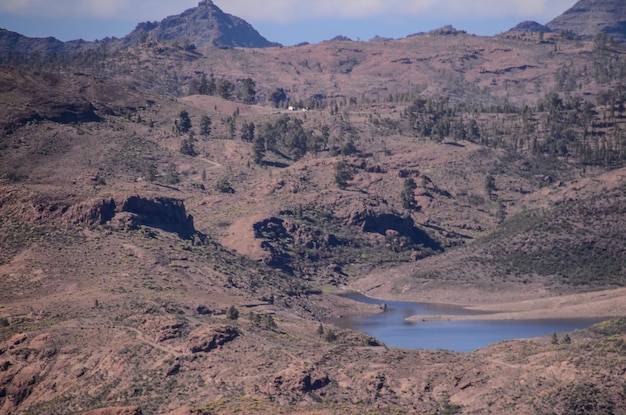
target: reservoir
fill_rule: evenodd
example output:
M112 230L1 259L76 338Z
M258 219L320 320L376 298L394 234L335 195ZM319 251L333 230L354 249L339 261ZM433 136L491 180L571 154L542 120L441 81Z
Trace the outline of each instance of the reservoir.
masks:
M387 346L412 349L441 349L459 352L470 352L504 340L527 338L563 333L583 329L603 320L595 318L521 320L466 320L406 321L406 318L415 315L475 315L486 314L482 312L469 311L457 306L394 301L389 301L370 298L358 293L351 293L343 296L356 301L371 304L380 304L385 303L387 307L385 312L373 314L345 316L331 321L338 326L363 332L384 342Z

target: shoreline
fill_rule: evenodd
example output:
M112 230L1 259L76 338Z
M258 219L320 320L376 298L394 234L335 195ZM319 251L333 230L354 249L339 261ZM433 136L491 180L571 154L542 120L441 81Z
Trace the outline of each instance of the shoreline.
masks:
M478 303L461 305L450 302L446 302L444 298L440 298L441 301L425 301L421 298L428 297L424 291L414 297L405 295L400 299L393 295L384 296L382 292L377 292L374 297L382 302L389 301L402 301L429 304L447 304L457 306L478 314L440 315L414 315L407 317L405 321L480 320L530 320L553 319L579 319L583 318L600 319L606 319L626 317L626 287L607 290L546 297L528 300L512 301L493 303ZM364 312L375 312L373 304L364 304L349 311L344 309L345 314L360 314ZM351 292L356 292L369 297L371 293L363 292L357 289L348 289L339 295ZM459 297L463 290L451 289L449 293L452 297Z
M470 315L416 315L408 317L407 321L467 320L523 320L596 318L604 318L609 319L613 318L626 317L626 287L609 290L560 296L506 303L473 305L464 307L466 310L481 313Z

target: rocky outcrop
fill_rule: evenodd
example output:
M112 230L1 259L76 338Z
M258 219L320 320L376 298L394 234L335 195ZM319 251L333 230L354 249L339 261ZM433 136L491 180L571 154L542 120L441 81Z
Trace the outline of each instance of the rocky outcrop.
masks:
M11 337L0 351L0 413L22 413L13 411L30 397L46 375L49 368L48 362L58 354L58 348L54 336L48 333L43 333L34 337L26 333L20 333Z
M294 370L290 369L275 377L268 385L267 389L270 394L290 392L295 392L299 394L305 394L317 391L329 385L331 381L328 375L324 373L320 373L315 369Z
M295 245L307 249L306 255L312 260L316 251L323 250L342 245L345 243L333 234L332 234L294 220L275 217L271 217L253 224L254 234L255 238L264 239L261 245L262 249L268 252L269 256L265 259L265 263L270 266L282 269L287 272L292 272L292 258L290 254L289 246ZM281 213L292 215L294 212L286 211Z
M509 30L509 32L526 33L541 33L539 32L549 33L553 31L550 28L537 22L533 21L525 21L518 24L514 27Z
M236 339L240 334L239 330L233 326L214 326L198 329L190 334L189 347L190 351L193 353L209 352L230 342Z
M162 342L173 339L181 338L187 335L190 331L187 322L172 316L148 316L142 324L143 329L159 342Z
M4 194L0 196L0 212L5 215L17 218L26 223L41 225L50 224L69 227L77 226L91 228L101 225L109 224L117 228L133 230L138 229L142 226L152 227L176 234L185 239L196 238L203 241L207 238L195 229L193 217L187 214L183 200L167 197L117 194L113 196L100 197L76 202L63 199L59 196L49 197L41 194L31 193L16 189L6 189Z
M71 225L80 225L92 227L109 223L122 228L134 230L144 226L161 229L167 232L175 233L186 239L197 236L204 240L203 235L196 231L192 216L187 214L183 200L166 197L150 197L133 195L93 199L70 206L64 215L64 220Z
M349 216L348 221L349 225L360 227L363 232L377 234L396 239L402 238L406 240L406 243L413 245L421 245L434 250L441 250L441 246L424 231L416 226L414 220L409 216L404 216L385 205L371 205L357 210L353 210Z

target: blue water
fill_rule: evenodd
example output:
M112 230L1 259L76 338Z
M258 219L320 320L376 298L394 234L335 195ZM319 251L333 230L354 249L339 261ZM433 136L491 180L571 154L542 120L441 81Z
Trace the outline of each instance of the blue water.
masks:
M459 352L470 352L504 340L538 337L555 333L564 333L586 328L602 320L589 318L563 319L517 320L494 321L490 320L473 320L469 321L457 320L425 321L407 322L405 318L415 315L475 315L483 313L469 311L457 306L437 305L421 303L390 301L369 298L357 293L351 293L344 296L353 300L370 304L387 304L387 311L380 313L345 317L333 320L333 323L341 327L361 331L382 341L388 346L413 349L441 349Z

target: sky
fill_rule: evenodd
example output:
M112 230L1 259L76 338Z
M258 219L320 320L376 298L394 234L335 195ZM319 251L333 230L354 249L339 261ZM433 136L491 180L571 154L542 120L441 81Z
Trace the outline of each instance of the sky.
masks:
M369 40L375 36L401 38L411 34L428 31L447 25L479 35L492 35L506 31L520 22L530 19L545 24L574 5L578 0L316 0L307 2L300 0L214 0L215 4L225 12L245 19L267 39L287 46L304 42L317 43L340 35L347 36L354 40ZM158 21L198 5L198 0L0 0L0 27L31 37L45 37L52 36L64 41L77 39L94 40L109 37L122 37L132 31L139 22Z

